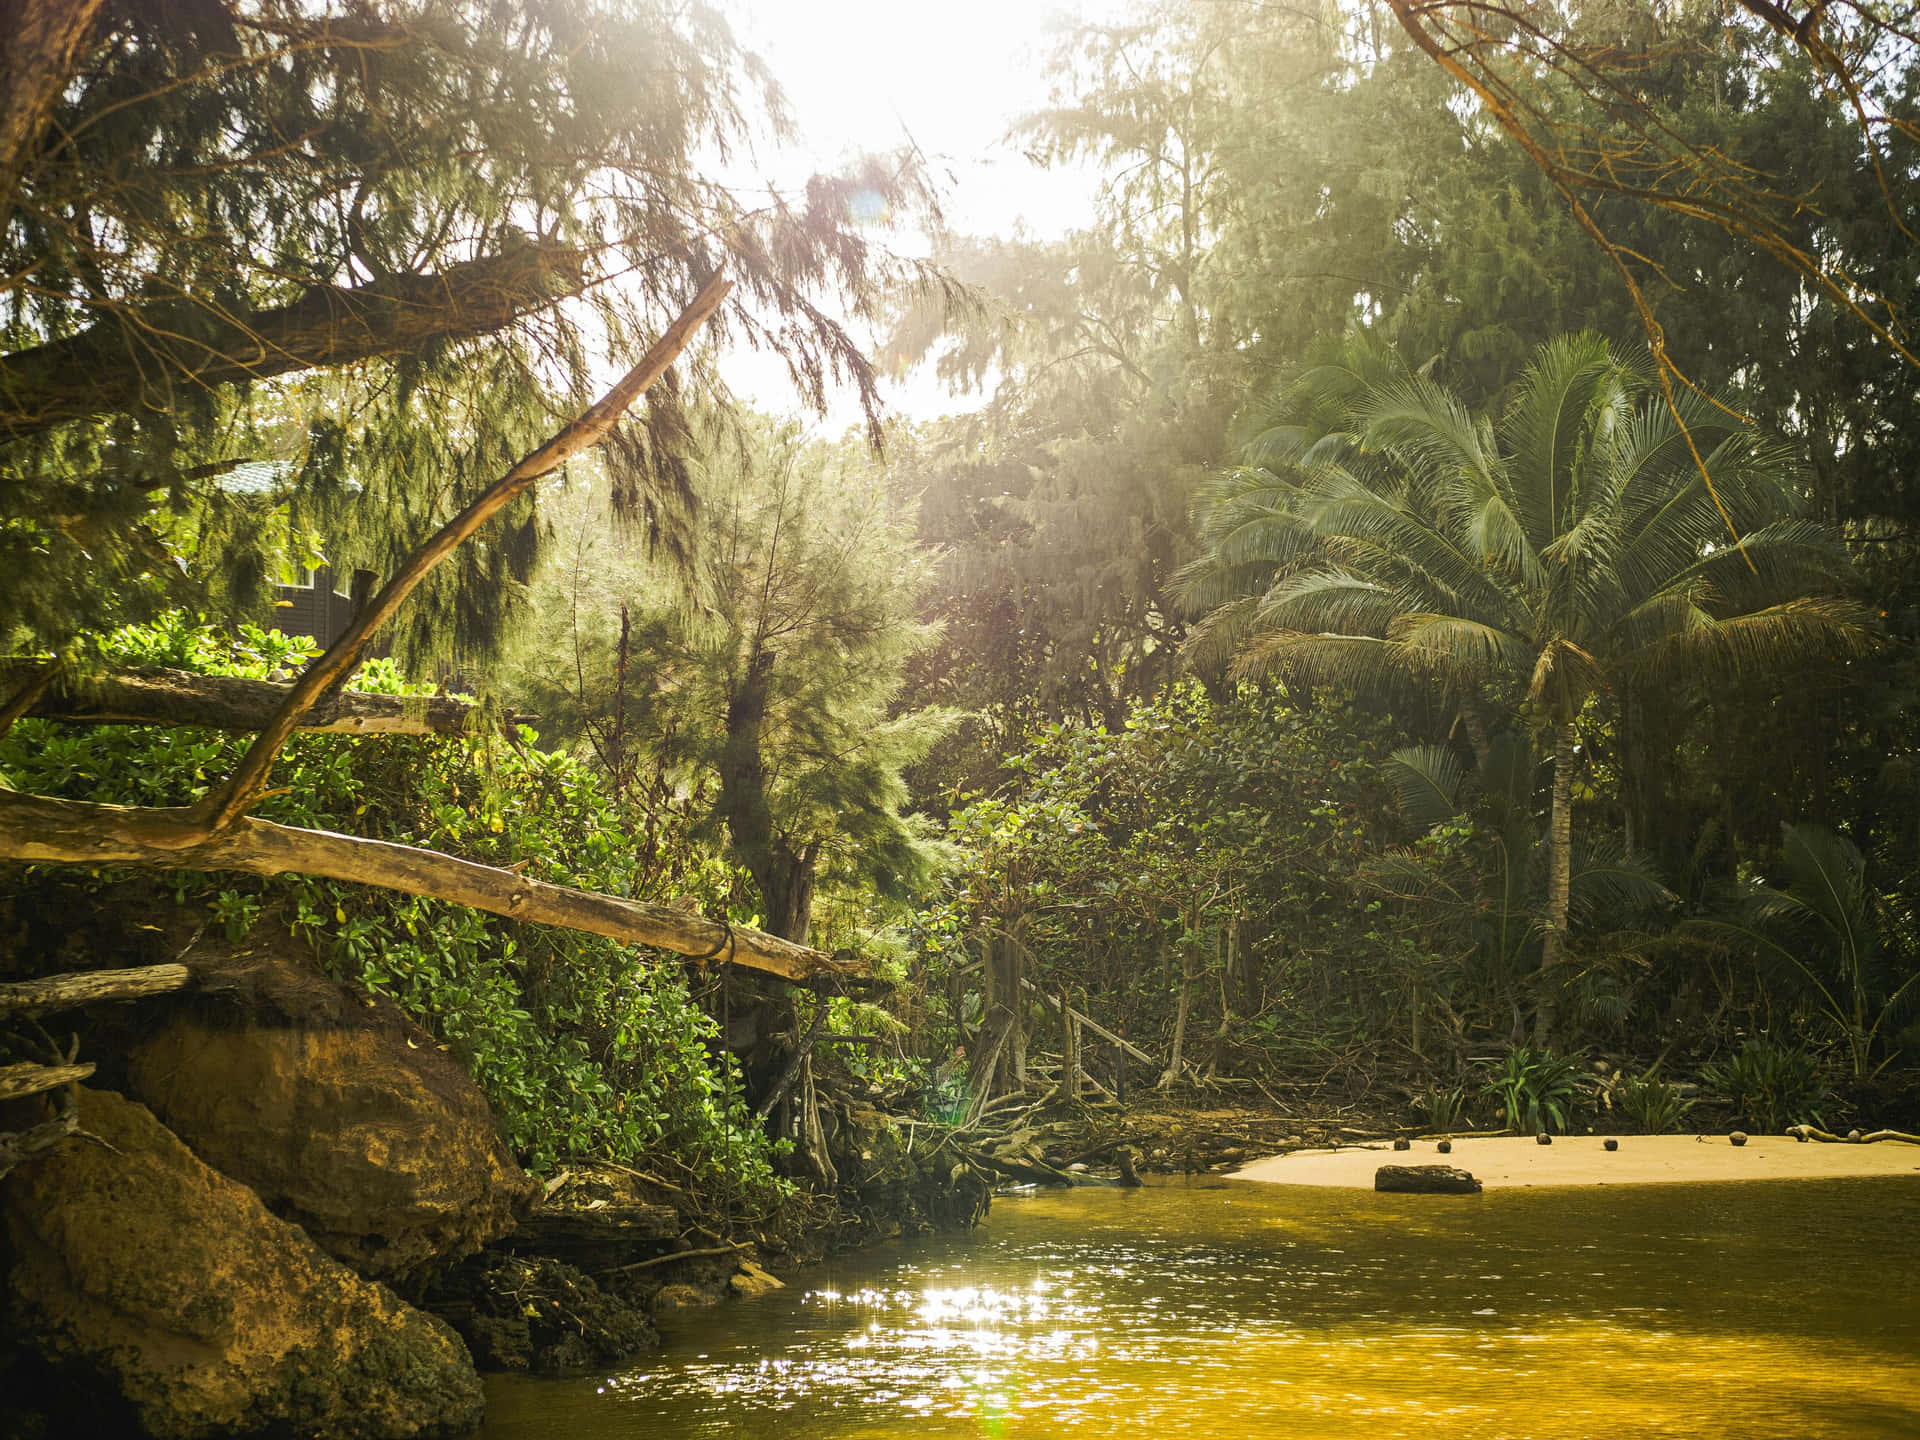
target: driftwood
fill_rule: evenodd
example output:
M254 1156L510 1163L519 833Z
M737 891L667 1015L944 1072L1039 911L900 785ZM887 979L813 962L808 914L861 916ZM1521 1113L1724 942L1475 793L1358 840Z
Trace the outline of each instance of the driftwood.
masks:
M96 1068L92 1063L57 1065L52 1066L29 1063L17 1063L0 1067L0 1102L13 1100L55 1089L90 1077Z
M698 957L711 957L797 980L824 973L857 973L863 962L842 959L754 930L730 927L685 910L560 886L426 849L244 818L220 835L183 847L180 837L200 834L189 811L111 806L0 792L0 860L87 865L128 865L272 875L298 873L375 886L449 901L515 920L555 925Z
M227 676L207 676L160 667L140 667L81 677L66 677L51 685L25 709L32 716L76 725L137 724L190 727L237 732L258 732L285 704L293 688L289 684ZM462 736L478 730L484 713L469 703L447 697L401 697L341 691L326 695L299 717L298 730L305 732L364 735ZM51 661L0 660L0 693L9 693L53 671ZM502 723L512 724L532 717L506 716Z
M0 1178L19 1165L58 1145L68 1137L79 1133L77 1084L65 1086L59 1109L52 1118L19 1132L0 1132Z
M0 984L0 1014L49 1012L78 1008L95 1003L136 999L185 989L192 978L186 965L163 964L137 968L69 973L20 982Z
M1802 1140L1815 1140L1825 1143L1856 1143L1863 1144L1890 1141L1920 1145L1920 1136L1889 1129L1884 1129L1862 1134L1858 1140L1828 1132L1808 1124L1789 1126L1786 1133Z

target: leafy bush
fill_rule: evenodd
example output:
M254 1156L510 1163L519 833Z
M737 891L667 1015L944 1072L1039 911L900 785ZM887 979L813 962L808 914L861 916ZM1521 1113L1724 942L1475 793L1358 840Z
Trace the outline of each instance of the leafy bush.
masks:
M1751 1039L1724 1065L1711 1068L1705 1074L1706 1083L1725 1094L1736 1113L1765 1133L1779 1133L1795 1123L1823 1124L1815 1107L1826 1094L1816 1058L1803 1047L1781 1045L1762 1039Z
M1431 1084L1415 1098L1414 1105L1426 1118L1428 1128L1435 1132L1444 1132L1459 1128L1466 1097L1465 1087L1461 1085L1446 1087Z
M1683 1117L1692 1107L1693 1101L1683 1099L1678 1086L1655 1078L1650 1073L1625 1082L1617 1091L1616 1100L1619 1109L1643 1132L1651 1134L1665 1133L1678 1130Z
M1551 1050L1522 1045L1513 1047L1497 1066L1487 1070L1486 1093L1498 1100L1509 1127L1525 1132L1565 1131L1577 1088L1575 1082L1580 1072L1572 1060L1556 1057Z
M330 974L392 998L462 1058L488 1097L514 1149L537 1171L576 1155L671 1166L758 1205L772 1205L783 1192L770 1167L770 1144L708 1052L717 1027L693 1001L681 968L639 948L563 930L516 924L435 900L306 876L246 879L181 872L176 881L180 901L201 906L236 941L256 925L275 924L310 942ZM431 846L488 864L518 864L543 880L645 899L690 898L722 914L735 877L677 831L685 816L641 813L608 797L592 772L567 756L542 753L524 728L511 741L496 734L457 740L296 735L276 765L261 818ZM66 798L144 805L188 805L230 772L248 738L191 730L120 726L79 729L22 719L0 741L0 773L21 789ZM259 677L305 662L309 644L247 626L233 642L171 616L156 625L117 630L102 647L110 659ZM372 661L356 676L355 689L424 694L388 662Z

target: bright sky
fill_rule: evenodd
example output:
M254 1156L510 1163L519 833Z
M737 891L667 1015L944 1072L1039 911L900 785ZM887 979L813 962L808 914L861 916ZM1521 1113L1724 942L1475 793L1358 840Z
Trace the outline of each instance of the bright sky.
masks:
M762 157L771 180L790 186L863 150L888 151L909 143L918 145L947 190L943 207L950 225L961 232L1008 234L1020 223L1037 236L1054 237L1089 221L1095 180L1090 175L1041 171L1001 140L1013 119L1049 102L1043 67L1049 17L1063 13L1104 17L1120 8L1111 0L965 0L734 0L731 6L738 39L765 59L787 93L802 138L795 154ZM777 365L743 354L726 362L729 380L742 396L775 413L796 413L799 406ZM926 373L888 388L889 409L919 418L973 408L980 397L951 397ZM851 395L841 397L822 429L830 435L859 419Z

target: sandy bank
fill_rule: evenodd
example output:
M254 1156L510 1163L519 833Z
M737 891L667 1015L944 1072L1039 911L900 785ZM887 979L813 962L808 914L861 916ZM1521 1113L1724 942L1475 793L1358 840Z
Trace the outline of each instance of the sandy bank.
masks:
M1384 1164L1414 1165L1445 1164L1467 1169L1487 1188L1718 1182L1744 1180L1902 1175L1920 1177L1920 1147L1895 1141L1866 1145L1801 1142L1785 1136L1753 1136L1744 1147L1733 1147L1725 1135L1620 1136L1618 1152L1605 1152L1600 1136L1557 1136L1551 1146L1540 1146L1533 1138L1497 1137L1454 1139L1451 1156L1436 1153L1434 1141L1417 1141L1410 1152L1395 1152L1385 1143L1328 1150L1300 1151L1256 1161L1235 1172L1236 1178L1272 1183L1373 1189L1375 1169Z

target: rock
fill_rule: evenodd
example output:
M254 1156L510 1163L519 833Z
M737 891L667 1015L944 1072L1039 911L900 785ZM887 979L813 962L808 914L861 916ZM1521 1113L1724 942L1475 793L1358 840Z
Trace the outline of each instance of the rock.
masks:
M1392 1143L1392 1148L1395 1152L1408 1151L1411 1147L1411 1140L1404 1138L1396 1138Z
M229 957L199 979L212 998L178 1010L164 1028L139 1040L128 1055L127 1089L212 1167L254 1189L274 1212L301 1226L320 1247L372 1278L406 1278L437 1262L457 1260L509 1231L537 1190L506 1149L484 1098L463 1067L387 1000L370 1004L286 956Z
M575 1267L547 1258L526 1259L489 1250L464 1263L442 1278L432 1301L433 1312L449 1322L467 1341L477 1365L484 1370L531 1370L550 1375L590 1367L613 1368L658 1347L659 1336L646 1312L617 1291L604 1288Z
M681 1221L671 1207L640 1203L609 1203L594 1209L539 1209L524 1218L502 1246L514 1254L545 1256L589 1272L601 1272L688 1246L680 1238Z
M1088 1173L1090 1167L1084 1162L1076 1162L1066 1167L1069 1173L1080 1174Z
M1551 1135L1544 1131L1537 1134L1536 1139L1536 1143L1541 1146L1550 1146L1553 1142Z
M742 1298L751 1298L786 1287L783 1282L751 1261L742 1260L736 1273L731 1276L728 1283L734 1294Z
M1219 1152L1219 1158L1224 1161L1235 1162L1243 1160L1248 1152L1242 1147L1229 1147Z
M269 1211L253 1192L202 1163L146 1109L110 1092L82 1091L81 1125L113 1148L76 1140L13 1172L0 1194L13 1262L7 1281L9 1328L58 1373L87 1377L71 1406L96 1412L105 1431L129 1420L157 1440L184 1440L265 1433L387 1440L473 1426L482 1416L482 1391L465 1347L446 1323L409 1307L383 1286L365 1281Z
M1449 1139L1443 1139L1437 1143L1436 1148L1437 1152L1441 1154L1450 1154L1453 1148L1452 1143Z
M1609 1138L1603 1141L1603 1149L1608 1152L1616 1152L1619 1148L1619 1141L1614 1138Z
M681 1309L703 1308L718 1303L719 1296L695 1285L687 1284L671 1284L663 1287L657 1292L651 1303L652 1312L655 1316Z
M1375 1186L1376 1192L1412 1194L1477 1194L1482 1192L1482 1184L1468 1172L1454 1167L1437 1165L1407 1166L1380 1166L1376 1172Z
M1852 1143L1860 1143L1862 1139L1862 1132L1857 1129L1851 1129L1846 1136L1847 1140Z
M1748 1137L1744 1132L1738 1131L1730 1132L1729 1138L1730 1144L1736 1148L1743 1147L1747 1144Z

